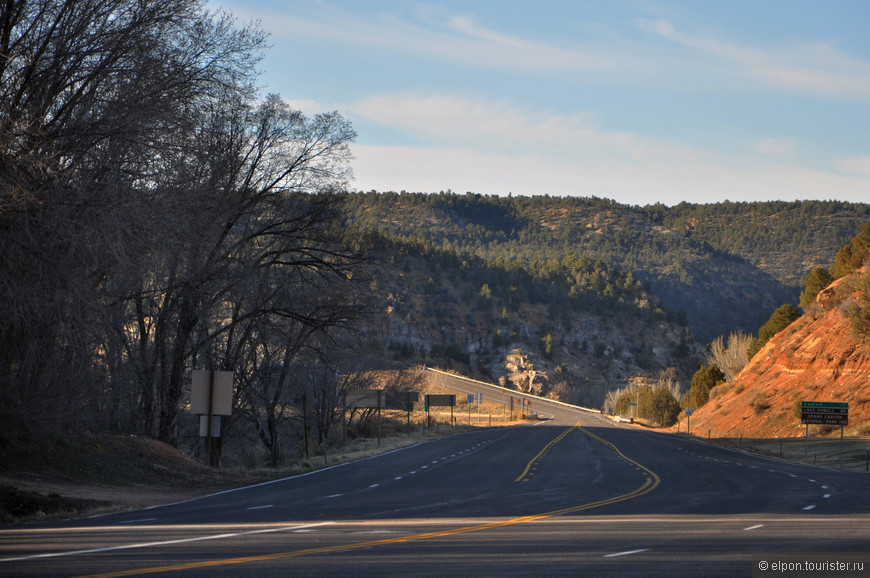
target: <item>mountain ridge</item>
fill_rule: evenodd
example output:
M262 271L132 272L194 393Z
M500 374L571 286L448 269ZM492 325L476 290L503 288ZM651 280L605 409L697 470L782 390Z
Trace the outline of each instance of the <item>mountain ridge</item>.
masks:
M704 344L733 331L754 332L776 308L784 303L797 304L804 277L812 268L823 265L853 235L862 222L870 221L870 205L827 201L740 203L630 206L594 197L503 197L448 193L381 193L373 192L349 194L349 220L361 228L377 230L387 236L414 237L446 250L477 256L487 262L513 267L534 267L540 262L578 254L631 274L651 289L671 311L684 313L695 337Z

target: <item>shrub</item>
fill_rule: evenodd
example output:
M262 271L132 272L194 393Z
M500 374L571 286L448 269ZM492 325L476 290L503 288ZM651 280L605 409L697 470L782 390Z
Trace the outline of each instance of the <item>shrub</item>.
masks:
M695 408L703 406L709 399L711 390L716 386L725 381L725 374L715 365L703 365L695 374L692 379L689 392L685 401L685 406Z
M759 415L765 411L770 407L767 397L763 392L758 392L750 403L755 415Z
M795 418L801 419L802 413L802 407L803 397L799 395L795 401L792 406L792 413Z
M664 383L660 383L652 392L649 402L648 408L645 408L644 414L657 423L660 427L668 427L677 422L679 414L681 410L680 405L674 396L669 386Z
M787 327L801 316L800 310L789 304L784 304L777 309L771 316L769 320L758 330L758 337L750 345L747 354L750 359L775 335Z

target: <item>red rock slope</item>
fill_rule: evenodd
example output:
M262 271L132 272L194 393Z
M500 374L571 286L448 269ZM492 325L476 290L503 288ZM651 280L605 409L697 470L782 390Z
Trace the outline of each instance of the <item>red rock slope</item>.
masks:
M847 315L858 294L862 276L869 274L866 267L855 274L842 278L819 294L816 305L810 311L771 339L731 383L713 389L710 401L691 416L692 434L719 437L787 437L803 435L804 428L792 410L797 401L849 402L849 424L846 434L868 435L870 428L870 340L860 338L853 332ZM686 421L681 417L682 427L685 432ZM817 431L823 426L810 426Z

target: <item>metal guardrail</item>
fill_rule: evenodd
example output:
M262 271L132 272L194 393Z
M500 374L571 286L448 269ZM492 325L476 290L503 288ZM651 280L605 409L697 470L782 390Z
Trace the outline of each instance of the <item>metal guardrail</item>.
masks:
M492 389L494 393L500 394L507 392L514 396L518 396L546 404L550 404L571 409L579 410L591 413L601 414L601 410L582 407L555 400L550 399L531 394L509 389L499 386L436 369L429 367L425 367L426 371L432 372L438 374L461 381L469 382Z

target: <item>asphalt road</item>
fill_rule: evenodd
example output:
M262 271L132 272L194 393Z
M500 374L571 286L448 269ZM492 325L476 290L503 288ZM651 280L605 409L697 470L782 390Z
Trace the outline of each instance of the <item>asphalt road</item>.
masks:
M862 553L870 574L870 476L802 466L761 458L613 423L597 414L542 402L537 411L553 418L537 424L464 433L362 461L173 505L51 525L25 525L0 529L0 576L176 574L202 576L311 576L443 576L612 575L616 576L751 575L760 558L774 552Z

